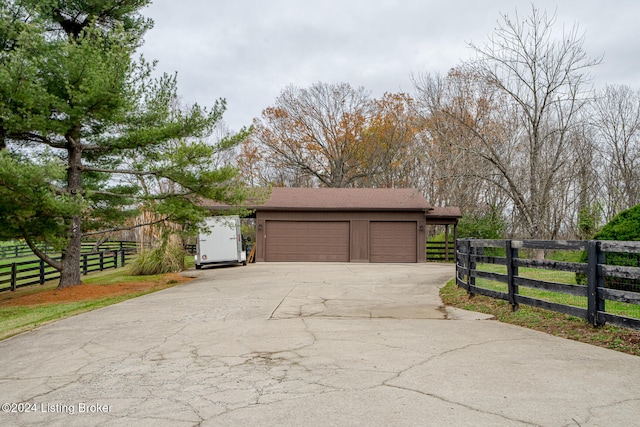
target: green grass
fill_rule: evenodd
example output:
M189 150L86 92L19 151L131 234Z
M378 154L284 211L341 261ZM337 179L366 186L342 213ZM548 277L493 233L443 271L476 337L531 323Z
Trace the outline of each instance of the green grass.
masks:
M514 312L507 301L494 299L480 295L470 297L465 290L456 286L455 279L448 282L440 291L441 298L446 305L472 311L494 315L498 321L517 325L544 332L561 337L599 346L634 355L640 356L640 331L606 325L602 327L595 328L581 318L525 305L520 305L518 310Z
M520 286L519 289L519 294L525 296L542 300L586 309L588 304L587 298L573 295ZM520 267L518 271L519 276L543 281L575 285L577 284L575 273L570 272L524 267ZM606 312L617 315L640 319L640 305L624 303L615 301L606 301L605 306ZM507 292L507 284L487 279L479 278L476 281L476 286L501 292ZM477 264L477 270L505 274L507 273L506 266L490 264Z
M83 277L83 283L98 285L107 285L125 282L135 282L158 281L165 277L161 274L153 275L132 275L128 274L130 270L130 266L128 265L122 268L106 270L100 272L92 273Z
M22 332L28 331L47 323L117 303L132 298L142 295L149 292L142 292L140 293L130 294L85 301L56 304L45 304L34 306L26 306L4 307L0 308L0 339L4 339Z
M16 258L10 258L0 259L0 274L10 272L12 263L17 263L29 261L36 261L39 259L34 254L30 256L24 256Z
M470 298L465 291L455 285L454 280L441 289L441 296L445 304L469 310L492 314L500 321L546 332L551 334L640 356L640 332L634 330L607 325L603 327L595 328L583 319L577 317L525 305L520 305L518 310L514 311L508 302L479 295ZM546 301L583 308L587 308L587 298L567 294L520 286L518 294ZM577 285L575 273L535 268L519 267L518 276L544 281L573 285ZM605 301L606 312L640 320L640 305L623 303L615 301ZM580 262L582 251L558 251L546 254L547 259L566 262ZM476 278L476 286L501 292L507 293L507 284L482 278ZM477 264L477 270L503 274L507 273L506 266L490 264Z
M57 282L49 282L43 285L35 285L21 288L14 293L9 291L0 293L0 340L4 339L23 332L31 330L47 323L66 318L82 313L104 307L160 290L178 284L170 281L160 286L156 286L144 291L134 291L127 294L76 302L52 303L24 306L2 306L2 300L17 295L26 296L44 291L55 289L57 286ZM93 273L83 277L84 283L96 286L107 286L127 282L149 282L160 283L164 281L165 275L161 274L142 276L134 276L129 274L129 266ZM187 256L184 263L188 266L193 266L193 256Z

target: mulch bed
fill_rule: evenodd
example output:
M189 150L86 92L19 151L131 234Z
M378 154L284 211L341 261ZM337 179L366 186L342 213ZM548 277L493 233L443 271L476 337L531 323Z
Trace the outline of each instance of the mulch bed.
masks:
M49 289L38 292L32 292L33 289L25 290L30 292L6 292L0 295L0 306L26 306L55 303L63 303L98 299L109 297L162 289L173 286L178 283L182 283L193 279L184 277L176 273L170 273L165 275L161 281L154 281L128 282L106 285L84 284L67 288L61 290L55 289Z

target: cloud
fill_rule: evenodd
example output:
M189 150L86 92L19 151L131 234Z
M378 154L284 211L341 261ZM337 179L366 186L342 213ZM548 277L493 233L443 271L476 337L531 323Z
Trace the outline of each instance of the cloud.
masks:
M178 72L179 89L185 102L211 106L221 96L228 100L228 109L225 120L232 130L248 124L273 102L283 88L290 84L305 87L320 81L329 83L346 82L356 87L363 86L377 96L385 92L412 91L411 74L428 71L444 73L471 55L467 42L483 43L495 28L501 12L513 15L516 6L521 16L530 14L530 0L505 0L456 2L396 0L319 0L302 2L293 0L213 2L206 0L180 0L180 8L171 0L157 0L144 13L155 21L155 28L148 33L142 51L148 59L159 59L158 72ZM558 22L570 25L577 21L587 33L586 49L591 57L606 52L605 63L592 73L600 81L640 85L636 60L638 49L634 18L640 15L640 3L628 1L620 2L626 12L619 5L603 8L601 2L593 0L567 0L557 7L553 0L537 1L540 8L552 13L557 9Z

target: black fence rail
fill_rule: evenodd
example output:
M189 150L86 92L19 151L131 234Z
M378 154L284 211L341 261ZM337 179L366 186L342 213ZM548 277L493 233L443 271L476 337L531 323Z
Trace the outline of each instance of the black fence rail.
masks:
M81 243L81 252L86 253L95 253L105 251L136 248L138 244L134 241L108 241L100 243L96 242L87 241ZM0 246L0 260L7 259L32 256L34 255L30 247L26 243L19 244ZM39 249L46 253L56 253L52 247L45 245L36 245Z
M455 242L446 242L426 242L426 258L427 262L454 262L455 258Z
M26 261L0 264L0 292L7 291L13 291L22 287L39 284L41 285L52 280L59 279L61 273L41 260ZM117 268L125 265L127 256L137 253L136 246L132 247L82 254L80 262L81 273L85 275L91 272L100 271L111 268ZM53 259L59 260L60 256Z
M639 259L640 242L594 241L539 241L459 239L456 243L456 283L471 295L478 294L508 301L515 310L520 303L559 312L586 319L596 327L608 323L640 330L640 267L607 264L608 254L616 255L625 254L630 258ZM586 251L586 262L569 262L521 257L520 250L530 253L537 251ZM536 269L569 272L586 279L586 285L541 280L539 276L522 274L524 269ZM606 284L624 280L633 290L613 289ZM486 265L502 266L503 272L487 271ZM486 284L495 282L504 284L502 288ZM562 302L564 294L569 296L570 303ZM632 314L622 316L619 312Z
M25 244L16 244L12 245L0 246L0 259L16 258L28 256L32 256L33 253L29 246ZM44 246L38 245L39 249L46 253L52 252L54 249L48 246Z
M195 244L185 244L185 250L188 254L193 255L195 255L197 250L197 245Z

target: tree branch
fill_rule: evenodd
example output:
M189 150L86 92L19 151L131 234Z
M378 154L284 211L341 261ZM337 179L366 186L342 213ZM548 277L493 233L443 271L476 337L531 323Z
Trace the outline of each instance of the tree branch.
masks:
M62 263L55 260L39 249L33 242L26 234L23 229L23 236L27 244L34 254L40 258L43 261L48 264L55 269L62 272Z
M87 192L86 196L96 195L114 197L124 197L131 198L135 197L135 195L127 194L123 194L106 191L90 191L92 192Z
M106 151L111 150L109 149L111 148L96 144L85 144L87 145L83 145L83 151Z
M161 175L166 171L161 170L155 171L141 171L121 169L109 169L83 166L83 171L92 172L106 173L115 174L132 175L139 176L149 176L151 175L156 176Z
M28 132L20 132L16 133L12 133L8 135L9 138L19 140L23 140L35 142L42 143L51 147L61 149L66 148L66 144L57 143L43 136L34 133Z
M82 233L82 237L101 234L109 232L114 232L128 230L132 230L140 227L153 225L167 221L168 221L169 217L163 217L162 219L151 221L147 223L137 224L132 226L126 227L116 227L108 229L88 232Z

